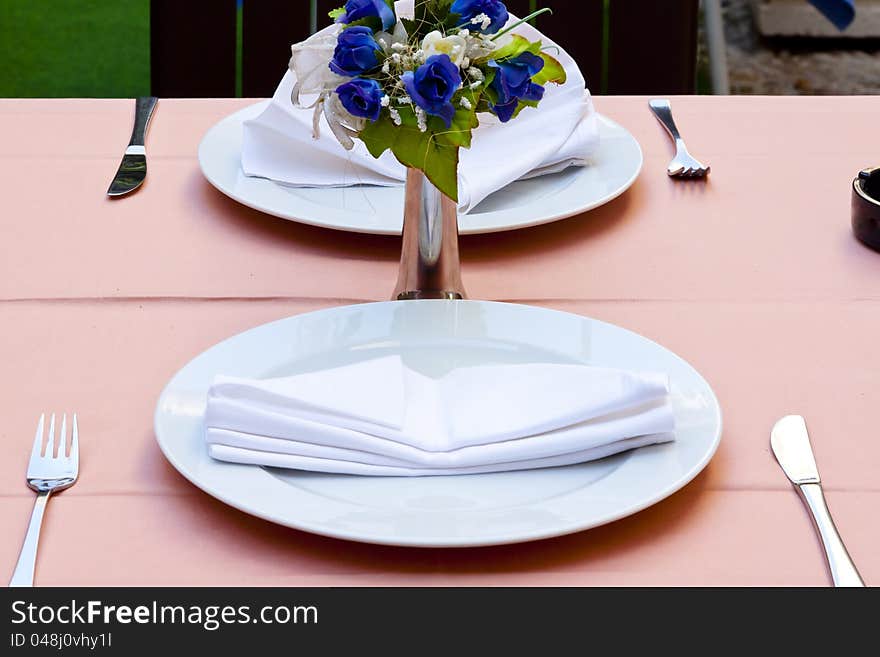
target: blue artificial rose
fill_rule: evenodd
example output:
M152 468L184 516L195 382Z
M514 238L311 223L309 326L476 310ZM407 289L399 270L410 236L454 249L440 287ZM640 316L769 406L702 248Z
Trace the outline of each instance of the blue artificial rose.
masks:
M455 0L450 9L451 13L461 15L460 25L473 31L488 34L494 34L501 30L508 21L509 13L504 3L499 0ZM491 22L485 29L479 24L474 24L470 21L481 15L485 15Z
M379 119L382 107L382 99L385 94L380 84L376 80L361 78L356 78L338 87L336 91L342 104L348 112L357 117L369 119L374 122Z
M356 77L379 67L379 54L383 50L374 38L373 33L368 27L358 26L346 29L339 35L333 59L330 63L331 70L339 75L350 77Z
M379 18L382 23L382 29L387 31L397 23L394 12L384 0L348 0L345 5L345 13L339 16L336 21L338 23L350 23L365 18L374 16Z
M543 97L545 88L533 82L532 78L544 68L545 63L542 58L530 52L525 52L516 57L502 62L491 61L488 65L496 70L496 75L492 82L491 87L497 94L498 100L491 108L504 123L510 121L519 104L520 100L533 101L540 101Z
M424 64L414 72L407 72L402 77L407 92L414 102L429 115L441 117L449 128L456 110L451 101L456 92L462 85L459 69L446 54L430 56Z

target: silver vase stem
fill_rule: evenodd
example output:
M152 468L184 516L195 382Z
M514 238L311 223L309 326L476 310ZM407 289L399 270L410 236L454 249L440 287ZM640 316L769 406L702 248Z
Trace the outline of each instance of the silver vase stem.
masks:
M393 299L398 300L431 299L462 299L466 297L461 278L458 238L458 219L457 204L434 186L420 170L410 168L407 175L402 253L398 280Z

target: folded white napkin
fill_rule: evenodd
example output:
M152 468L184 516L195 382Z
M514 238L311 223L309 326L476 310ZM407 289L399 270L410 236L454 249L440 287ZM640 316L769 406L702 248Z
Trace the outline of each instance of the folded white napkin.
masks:
M471 148L461 150L459 173L460 212L467 213L492 193L517 180L560 171L570 166L586 166L598 145L598 122L585 81L575 61L564 51L534 28L525 24L515 30L532 41L541 40L565 68L569 80L563 85L547 84L545 96L538 109L527 108L513 121L503 125L494 115L482 114ZM325 120L321 118L321 137L313 139L313 110L295 108L290 101L295 80L294 74L288 70L267 109L258 117L245 123L241 166L245 174L299 187L339 187L363 184L386 186L403 184L406 176L405 169L388 151L379 159L374 159L358 140L353 151L347 151L337 142ZM315 36L327 34L332 27Z
M352 475L413 476L485 473L568 465L601 458L629 449L673 440L674 425L666 376L584 366L541 363L486 365L456 369L438 378L410 368L400 356L389 356L283 378L254 381L218 376L209 391L206 416L206 438L210 455L220 461Z

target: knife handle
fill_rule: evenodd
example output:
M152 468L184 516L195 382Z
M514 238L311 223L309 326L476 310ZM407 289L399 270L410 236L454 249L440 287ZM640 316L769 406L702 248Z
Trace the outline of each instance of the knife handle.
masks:
M136 106L134 126L129 146L144 146L147 128L153 112L158 101L157 97L140 97L136 99Z
M810 483L795 486L811 513L816 528L822 541L835 587L864 587L865 585L852 560L839 534L826 503L824 495L820 484Z

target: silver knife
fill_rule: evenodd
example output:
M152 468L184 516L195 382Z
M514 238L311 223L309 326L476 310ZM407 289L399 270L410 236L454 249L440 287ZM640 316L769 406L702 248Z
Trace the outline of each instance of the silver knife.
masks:
M771 432L771 446L774 454L781 467L800 495L804 503L811 513L817 531L822 541L834 584L838 587L864 587L865 585L845 547L828 509L821 486L821 482L809 439L804 417L793 415L782 418L776 423Z
M118 170L107 192L109 197L117 197L125 195L141 186L147 174L145 139L147 128L158 100L156 97L138 97L136 101L136 106L134 126L130 141Z

